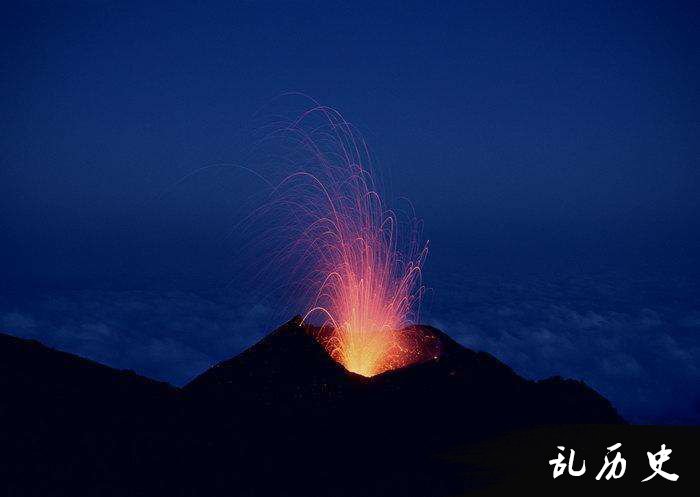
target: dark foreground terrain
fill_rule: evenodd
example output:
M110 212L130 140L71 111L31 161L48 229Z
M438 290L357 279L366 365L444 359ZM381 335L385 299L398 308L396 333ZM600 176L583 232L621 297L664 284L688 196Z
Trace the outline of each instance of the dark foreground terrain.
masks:
M627 425L607 400L581 382L554 378L537 382L527 381L490 355L466 349L435 329L423 328L441 345L438 358L368 379L351 373L330 359L313 337L293 320L238 356L213 367L181 389L54 350L35 342L0 334L0 495L203 496L275 495L317 496L444 496L470 494L507 495L533 490L543 493L607 493L657 491L665 495L697 491L699 427L640 427ZM587 472L578 478L565 474L553 481L549 460L557 458L558 446L576 451L576 470L585 459ZM619 480L595 480L609 446L619 442L627 471ZM645 483L640 482L652 473L646 453L659 451L661 443L674 450L663 470L681 475L677 483L657 477Z

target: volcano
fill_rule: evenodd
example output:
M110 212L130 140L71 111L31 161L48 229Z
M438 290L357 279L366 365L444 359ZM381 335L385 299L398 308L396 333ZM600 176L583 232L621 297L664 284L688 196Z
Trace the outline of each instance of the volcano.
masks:
M556 377L540 381L528 381L488 353L474 351L464 347L439 330L421 325L421 332L432 341L435 354L425 361L368 378L348 371L330 357L314 337L314 327L302 326L296 317L238 356L214 366L184 387L184 393L202 403L216 401L219 413L229 411L242 415L260 416L261 406L268 415L297 419L298 424L319 422L317 418L330 417L352 430L373 430L400 443L407 429L411 431L411 443L454 441L455 437L468 439L489 432L530 425L588 423L607 424L624 422L609 401L582 382ZM468 430L469 425L478 426L478 430Z
M489 354L465 348L437 329L423 326L421 332L436 344L436 354L420 363L368 377L352 373L330 357L316 338L315 330L295 318L235 357L215 365L181 389L45 347L39 343L0 334L0 446L3 452L0 479L2 495L299 495L455 495L493 483L493 477L478 466L493 456L493 447L508 447L505 455L499 453L498 479L506 478L531 462L514 448L513 435L556 427L565 431L534 435L538 478L550 477L545 460L556 445L576 434L580 443L604 445L610 441L631 428L639 439L637 427L628 427L609 401L580 381L555 378L539 381L526 380ZM697 441L697 432L663 432L663 442L682 447ZM474 464L474 450L480 462Z

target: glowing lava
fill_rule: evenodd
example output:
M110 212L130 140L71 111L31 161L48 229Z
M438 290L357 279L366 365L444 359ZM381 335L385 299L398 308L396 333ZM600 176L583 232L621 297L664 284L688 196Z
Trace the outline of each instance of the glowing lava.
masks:
M317 338L331 356L350 371L366 376L371 376L430 358L435 354L434 346L428 346L420 329L409 326L416 321L424 289L421 280L421 272L427 253L427 245L421 242L420 224L410 211L405 217L384 204L371 172L371 158L365 143L337 111L319 106L306 112L282 130L299 153L292 160L299 170L281 181L275 189L265 212L286 220L273 234L286 241L279 257L294 273L300 284L295 290L296 297L309 300L303 320L321 326Z
M319 209L311 230L312 236L307 241L318 253L315 283L316 295L304 319L317 315L323 320L321 342L332 357L351 371L368 377L418 361L415 339L411 334L401 331L410 323L422 296L421 269L427 250L426 246L417 254L409 254L407 259L397 246L397 219L393 212L384 208L380 196L372 187L365 170L359 164L348 164L346 169L334 170L345 176L329 183L321 183L324 199L316 205Z

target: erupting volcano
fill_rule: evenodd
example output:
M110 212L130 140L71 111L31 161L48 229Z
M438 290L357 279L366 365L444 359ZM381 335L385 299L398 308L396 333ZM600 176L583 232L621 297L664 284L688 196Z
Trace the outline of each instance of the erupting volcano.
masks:
M273 247L274 255L266 261L278 267L292 268L292 280L301 282L294 290L295 301L306 308L303 321L318 326L317 338L332 358L352 372L369 376L431 358L436 352L419 330L410 326L416 322L425 288L422 283L421 272L428 251L427 244L421 241L421 225L409 208L408 215L392 209L385 203L372 170L370 153L364 141L349 123L335 110L318 105L268 137L286 140L291 146L285 154L285 161L291 162L296 170L277 184L265 206L256 212L273 221L273 229L265 235L276 243Z

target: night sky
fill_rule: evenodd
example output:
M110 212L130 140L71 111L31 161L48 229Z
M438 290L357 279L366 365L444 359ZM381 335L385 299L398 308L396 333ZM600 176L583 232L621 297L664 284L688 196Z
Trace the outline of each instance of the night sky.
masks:
M248 149L262 109L277 97L299 106L299 97L282 95L297 90L341 111L361 131L374 152L390 196L411 198L432 246L424 280L432 289L423 311L424 320L445 330L465 345L490 352L530 379L557 374L583 379L613 401L627 419L645 423L700 423L700 44L700 13L696 2L462 2L435 5L403 2L392 7L352 2L224 2L207 6L150 2L13 2L4 5L0 33L0 120L0 331L27 337L103 362L181 385L215 362L241 351L287 317L275 301L256 296L228 232L240 215L241 199L260 186L241 170L212 169L177 183L197 168L216 163L242 163L256 167Z

